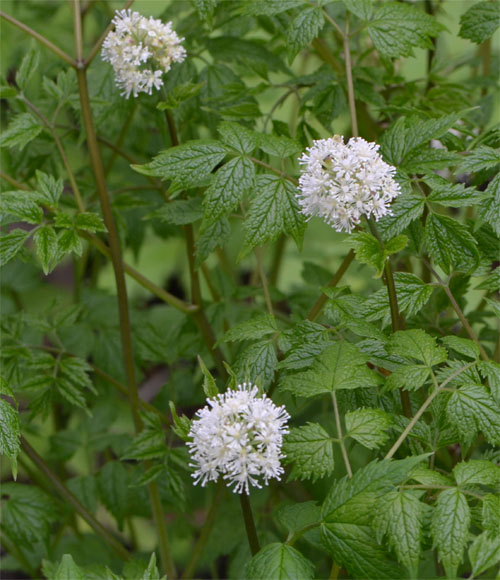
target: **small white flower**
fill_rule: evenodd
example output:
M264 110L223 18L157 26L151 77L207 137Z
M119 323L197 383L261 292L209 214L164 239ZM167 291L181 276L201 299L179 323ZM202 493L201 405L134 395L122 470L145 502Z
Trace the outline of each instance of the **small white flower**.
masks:
M173 62L181 62L185 59L186 51L181 45L182 39L173 31L171 22L165 23L158 19L147 18L136 12L129 10L116 11L113 21L115 29L109 33L103 43L102 52L102 58L113 66L117 85L122 90L122 94L128 98L132 93L135 98L141 91L152 95L152 88L159 89L163 84L162 75L169 71Z
M379 145L357 138L350 139L346 146L343 141L343 137L337 135L332 138L314 141L312 146L302 156L298 161L304 166L299 181L299 189L298 200L304 214L309 217L316 216L321 217L338 231L350 232L359 223L362 216L373 217L377 220L384 215L391 214L389 207L390 202L401 193L399 184L394 180L395 168L384 162L378 152Z
M229 482L228 486L235 484L233 492L249 494L249 484L261 488L261 479L267 484L270 478L280 479L283 469L279 461L285 457L281 452L283 437L288 431L286 424L290 417L283 406L277 407L265 394L259 398L257 387L244 383L235 389L207 400L208 405L197 412L189 433L193 440L187 443L193 462L190 466L196 469L192 477L204 487L208 481L217 481L220 475Z

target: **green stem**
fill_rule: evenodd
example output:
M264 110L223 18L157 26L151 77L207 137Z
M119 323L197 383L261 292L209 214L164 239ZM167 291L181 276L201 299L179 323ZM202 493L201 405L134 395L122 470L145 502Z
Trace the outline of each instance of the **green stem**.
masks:
M337 563L336 561L333 561L332 566L329 577L329 580L337 580L340 572L341 568Z
M192 578L196 569L196 567L206 545L212 531L215 520L221 501L224 491L224 483L222 479L220 479L217 484L217 488L199 537L197 542L194 548L189 562L182 575L182 579L185 580Z
M83 119L91 161L104 220L108 233L108 239L117 290L121 339L123 356L129 390L129 399L136 432L140 432L143 426L139 411L139 401L138 392L135 376L131 329L124 269L119 240L108 196L105 176L94 126L87 82L86 71L81 62L82 48L80 0L74 0L74 14L76 45L76 51L78 58L77 78ZM172 579L176 574L169 547L165 520L156 482L151 482L148 487L154 519L157 529L162 567Z
M341 265L331 280L328 285L329 288L333 288L337 285L352 262L354 260L355 254L351 249L344 259ZM307 317L307 320L314 321L317 317L321 311L325 304L328 298L326 294L322 294L312 308Z
M248 494L242 493L240 495L240 501L247 535L252 556L256 555L260 550L260 546L253 516Z
M266 306L268 311L270 315L274 317L274 313L271 298L269 292L267 279L263 265L262 260L261 248L257 248L253 251L256 257L258 270L262 286L265 299Z
M335 420L338 438L347 473L349 478L352 478L353 474L344 441L343 436L340 417L336 395L335 391L332 391L332 401L333 403Z
M299 530L292 535L286 540L286 544L293 546L297 540L310 530L315 528L322 524L320 523L322 522L317 522L310 524Z
M116 538L109 533L87 510L73 494L67 489L65 485L31 446L24 437L21 437L21 446L23 450L37 467L51 482L53 486L66 502L70 504L75 510L89 525L98 535L102 537L109 546L113 548L120 558L126 561L131 557L129 553Z
M353 137L357 137L359 136L355 101L351 59L349 40L349 12L346 17L346 21L344 37L344 50L345 66L348 94L348 98Z
M285 235L281 235L276 243L274 255L269 278L269 282L272 286L276 286L280 269L283 259L285 246L286 244L287 238Z
M20 29L41 43L71 66L76 68L77 64L75 60L73 59L66 53L46 38L15 18L1 11L0 12L0 17L6 20Z
M287 180L296 185L298 185L298 180L278 169L265 162L262 161L250 155L249 158L252 162L265 168L271 171Z
M450 382L460 374L477 363L473 361L453 373L440 385L430 394L414 416L413 416L405 429L386 455L384 459L389 459L394 456L394 455L418 421L434 399L446 386Z
M17 560L25 572L28 573L31 578L36 578L40 577L40 572L38 572L32 567L27 558L22 551L20 546L17 545L13 542L10 539L6 534L0 533L1 544L5 549L9 553Z

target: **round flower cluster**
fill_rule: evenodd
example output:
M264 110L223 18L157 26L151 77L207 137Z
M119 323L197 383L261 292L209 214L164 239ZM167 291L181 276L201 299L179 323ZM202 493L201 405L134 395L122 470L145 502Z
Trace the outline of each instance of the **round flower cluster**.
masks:
M304 214L309 217L316 216L321 217L338 231L350 232L360 221L361 215L372 216L377 220L387 214L391 214L389 207L390 202L401 193L400 187L393 178L396 169L383 161L378 151L379 145L360 138L352 138L345 145L342 136L337 135L328 139L316 140L298 161L304 166L299 180L299 189L298 200Z
M191 476L204 487L208 481L217 481L220 475L229 482L228 487L235 483L234 492L249 494L249 484L261 488L259 477L267 484L270 478L279 479L284 470L279 462L284 456L281 452L283 435L287 433L286 424L290 416L283 406L277 407L265 394L259 398L257 387L244 383L235 389L207 400L208 405L197 412L189 433L193 440L187 443L193 462L190 466L197 469Z
M182 40L172 29L172 22L165 24L159 19L147 18L136 12L129 10L116 11L113 21L115 29L109 33L103 43L102 52L102 58L113 66L117 85L122 90L122 94L128 98L132 93L135 98L141 91L151 95L153 87L158 90L163 84L162 75L170 70L172 62L182 62L186 55L186 51L180 44Z

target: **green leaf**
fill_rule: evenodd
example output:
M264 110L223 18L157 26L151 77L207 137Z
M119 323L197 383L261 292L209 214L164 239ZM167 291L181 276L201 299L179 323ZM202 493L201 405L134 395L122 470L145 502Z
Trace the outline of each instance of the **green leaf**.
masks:
M269 175L259 175L256 180L255 188L256 196L253 200L246 220L244 224L245 237L242 249L237 259L240 259L257 246L276 240L282 232L292 236L300 250L305 229L305 222L304 217L301 213L296 196L296 188L288 181L277 176Z
M379 541L387 534L389 543L396 553L399 562L408 569L410 577L415 580L418 576L418 567L421 550L422 526L424 505L415 494L409 491L394 491L384 495L377 501L375 512L374 525Z
M281 507L276 513L276 520L292 534L310 525L319 522L321 510L314 501L307 501L305 502L295 503Z
M432 470L424 464L417 465L412 471L410 475L411 479L417 481L417 482L430 487L437 486L449 486L453 484L452 480L446 476L436 471Z
M219 392L216 382L214 378L205 364L201 357L198 354L198 361L201 369L204 376L203 387L204 392L207 398L212 398L216 396Z
M258 339L276 333L278 330L274 317L268 314L262 314L245 321L229 329L224 335L222 342L231 342L252 339Z
M432 189L431 193L427 196L427 200L448 207L467 207L478 204L485 198L485 194L476 190L474 187L465 187L465 185L460 183L456 184L452 184L447 180L437 175L429 176L424 179L425 183Z
M354 345L346 342L338 342L326 348L317 358L309 370L288 375L279 382L281 390L288 391L297 396L310 397L342 389L352 389L376 386L379 382L379 377L366 366L367 357L361 353Z
M122 528L124 519L127 514L128 492L128 473L123 464L118 461L108 461L100 471L98 475L98 486L101 499L103 503L115 518L120 529Z
M148 565L141 579L142 580L166 580L167 576L160 578L160 574L157 567L156 562L156 555L154 551L151 555Z
M384 444L388 437L387 430L391 424L391 415L380 409L360 408L345 414L345 420L347 432L346 435L354 439L366 447L372 449L378 448Z
M57 179L38 170L36 171L37 189L37 193L42 196L43 201L48 205L57 205L60 198L63 192L64 184L62 179Z
M53 576L50 577L50 580L86 580L88 577L85 571L75 563L71 555L69 554L64 554L59 565L57 567Z
M307 559L296 549L286 544L278 543L271 543L266 546L257 553L250 561L247 567L245 577L251 580L286 580L294 578L304 580L312 579L314 576L314 566L312 562Z
M59 257L58 239L54 228L50 226L43 226L34 233L34 240L36 249L36 253L41 263L44 274L46 275L54 268Z
M490 533L497 534L500 520L500 499L499 495L487 494L482 497L482 520L483 528Z
M384 56L390 57L413 56L414 47L425 48L432 48L431 37L437 36L444 28L440 23L423 11L408 5L394 2L386 2L377 9L368 25L368 32L377 50Z
M36 201L33 195L29 192L19 190L21 191L8 191L1 194L0 199L3 212L11 214L21 220L31 224L40 224L43 220L43 211Z
M171 401L169 401L169 405L171 412L173 420L173 424L172 429L177 436L184 441L186 441L189 439L188 434L190 430L191 426L191 422L187 416L183 415L179 417L176 411L175 404Z
M18 70L16 74L16 83L22 92L24 91L28 82L34 71L38 69L39 63L39 51L32 47L25 55Z
M293 19L290 24L286 32L286 39L289 61L292 62L299 51L313 41L318 35L324 24L324 16L319 6L308 6L301 9Z
M240 9L244 14L257 15L264 15L271 16L294 8L303 7L303 0L252 0L252 2L245 3L241 3Z
M47 542L50 534L50 525L59 517L53 499L36 487L15 483L2 483L2 499L6 500L2 505L2 520L1 524L3 532L15 543L26 547L31 546L39 541Z
M409 364L400 366L389 375L386 382L386 387L391 390L401 389L415 391L424 385L430 375L429 367L420 365Z
M204 193L203 202L204 213L207 220L214 221L234 210L246 194L251 190L254 183L255 173L255 166L247 157L239 156L232 159L218 170L210 186Z
M183 103L199 94L205 83L192 83L188 82L176 86L166 95L166 100L161 102L157 105L157 109L162 111L175 109Z
M60 374L69 379L79 387L84 387L88 389L92 392L97 395L97 391L94 386L88 374L92 371L92 367L84 360L77 357L67 357L60 360L59 365Z
M440 148L428 148L426 145L421 147L414 149L407 154L401 166L407 173L412 174L428 173L432 171L457 165L462 158L457 153L448 151Z
M191 0L197 12L200 19L206 22L211 25L213 14L219 0Z
M225 121L218 126L217 129L224 143L241 154L251 154L258 145L260 135L257 133L237 123L233 122Z
M478 216L480 221L486 221L492 228L497 235L500 236L500 172L492 179L484 193L489 197L479 208Z
M491 392L495 400L500 404L500 364L493 361L480 361L478 365L479 370L482 376L488 380Z
M41 133L43 127L38 120L33 117L30 113L21 113L12 120L7 130L4 130L0 136L0 147L17 147L21 150Z
M470 520L470 510L465 496L457 487L440 492L433 515L431 528L434 544L437 549L439 558L445 569L447 578L453 579L457 577L457 570L462 560L465 547L467 543Z
M459 171L466 173L476 173L483 170L493 168L500 164L500 150L483 145L469 152L461 164L460 163Z
M346 240L346 244L355 250L357 260L361 263L370 265L377 270L377 277L381 277L384 266L384 254L380 242L371 234L364 232L353 232Z
M12 472L15 480L17 476L17 456L20 450L20 428L18 411L8 402L0 397L0 454L8 456L12 463Z
M95 513L98 507L97 492L97 485L96 478L92 475L87 475L83 476L79 476L66 480L66 485L68 488L91 513Z
M268 339L264 339L250 345L241 352L238 355L233 366L234 371L240 380L259 384L260 386L267 387L273 380L278 361L274 344Z
M373 13L373 7L372 0L342 0L347 10L362 20L366 21L370 19Z
M453 469L453 473L456 481L459 486L467 486L475 484L488 485L494 485L500 481L500 468L490 461L484 460L468 460L470 461L458 463Z
M448 402L446 409L447 418L458 430L466 441L471 441L478 431L482 431L488 441L494 445L500 444L500 408L497 402L493 399L484 386L478 385L465 385L456 390L451 396Z
M463 272L468 272L474 269L477 265L479 261L479 254L476 241L469 231L468 228L450 217L436 214L434 213L428 216L425 227L425 244L430 255L448 275L452 269Z
M468 554L472 567L472 573L473 577L477 577L485 571L498 565L500 558L500 544L496 535L488 532L484 532L476 537L469 549Z
M196 266L199 267L204 260L218 247L222 247L230 235L231 229L227 218L223 218L208 225L204 222L196 243Z
M156 156L150 163L140 166L132 166L137 172L157 177L166 180L172 180L176 186L188 188L203 185L209 177L212 170L228 154L225 146L216 140L194 140L182 145L170 148Z
M94 233L97 232L103 232L107 231L102 219L98 214L87 212L80 212L75 217L75 228L80 229Z
M283 449L286 456L284 460L285 464L293 463L293 467L288 479L312 479L313 482L333 472L334 468L333 441L329 434L318 423L308 423L307 425L296 428L292 428L289 434L285 436Z
M479 359L480 355L480 350L478 345L474 341L455 336L447 336L440 339L446 348L451 349L460 354L470 358L474 360Z
M177 200L171 201L163 205L158 209L151 213L148 217L158 218L167 223L175 225L186 225L197 221L202 218L203 213L199 198L191 198L186 200Z
M413 274L401 272L395 272L394 278L399 307L401 312L404 312L407 317L412 316L421 310L425 305L434 291L433 287L425 283L419 278Z
M78 256L81 256L83 252L83 244L81 239L78 235L75 230L64 230L59 233L58 240L58 246L59 252L63 255L69 252L72 252Z
M399 234L422 215L425 205L425 201L423 197L418 195L405 193L397 198L391 205L391 209L392 215L387 215L380 219L377 224L380 231L384 239L390 239Z
M477 44L481 44L491 37L498 27L500 19L500 7L497 2L484 1L473 5L460 17L460 25L459 36L468 39Z
M273 134L260 133L258 137L259 141L258 145L260 149L269 155L277 157L281 159L294 155L302 150L301 144L294 140L284 136L277 136Z
M447 359L447 354L445 349L436 345L436 339L420 329L411 329L413 330L398 331L393 334L390 339L388 348L389 354L394 354L408 358L412 358L422 362L429 367L436 365L443 362Z

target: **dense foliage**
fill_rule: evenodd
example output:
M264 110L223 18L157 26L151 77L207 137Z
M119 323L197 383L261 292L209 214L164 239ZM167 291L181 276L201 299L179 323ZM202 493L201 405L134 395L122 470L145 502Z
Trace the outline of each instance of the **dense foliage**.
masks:
M131 8L173 24L149 23L178 50L174 59L149 38L151 50L168 73L134 73L121 58L121 40L111 37L104 62L99 52L120 2L4 0L2 13L1 260L2 269L0 448L2 454L1 525L3 577L63 579L210 578L494 578L499 559L500 344L498 334L500 275L500 197L497 71L500 6L497 1L263 0L137 0ZM355 220L352 233L340 233L317 217L307 220L301 209L300 156L317 141L339 135L378 143L383 161L396 169L390 214ZM245 462L232 472L237 494L207 466L217 445L239 462L246 448L219 439L216 413L194 429L192 419L208 399L244 383L255 384L266 398L239 414L234 437L247 436L266 480L245 495ZM332 174L333 159L324 155L316 175ZM274 447L267 464L261 463L261 440ZM253 436L250 418L270 431ZM119 88L112 67L119 63ZM194 487L194 468L203 484ZM247 400L242 392L227 402Z

